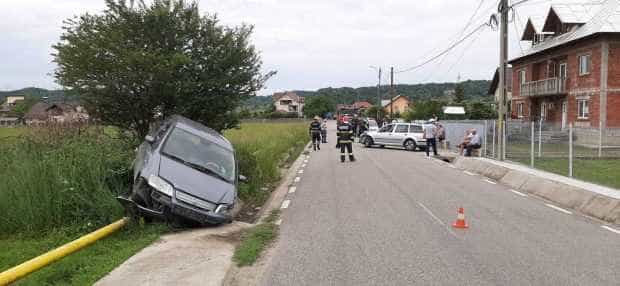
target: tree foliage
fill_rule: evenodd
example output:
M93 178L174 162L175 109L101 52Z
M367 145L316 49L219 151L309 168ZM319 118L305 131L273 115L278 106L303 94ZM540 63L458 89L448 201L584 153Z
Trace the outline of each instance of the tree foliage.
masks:
M141 136L147 133L150 125L158 117L166 117L172 114L180 114L205 124L220 131L237 125L237 116L233 110L263 87L264 83L273 73L262 75L260 71L262 61L249 40L254 27L246 25L231 28L221 25L215 15L200 16L197 3L180 0L153 0L150 5L139 0L135 8L130 6L123 0L106 0L107 7L101 15L86 14L66 20L59 42L52 47L56 50L54 60L58 65L55 75L59 84L77 92L91 115L105 124L110 124L134 131Z
M39 100L35 97L29 96L25 96L24 100L20 101L18 101L11 111L13 115L21 119L23 119L25 115L30 109L33 105L35 105Z
M376 105L374 105L365 110L364 115L364 116L376 119L377 121L381 121L386 115L385 109ZM379 118L377 118L377 112L379 112Z
M318 116L323 117L327 113L335 111L335 105L329 97L325 96L316 96L308 98L305 104L303 112L306 117L311 117Z
M475 102L470 104L466 108L466 114L469 119L496 119L497 115L495 108L491 104L479 102Z
M443 120L444 116L442 107L448 105L444 102L440 101L429 100L427 101L420 101L416 102L414 106L407 112L403 114L403 118L408 121L415 120L428 120L434 116L438 116L437 117Z
M454 98L453 102L457 104L462 104L465 99L465 92L463 87L461 83L458 83L455 88L454 93Z

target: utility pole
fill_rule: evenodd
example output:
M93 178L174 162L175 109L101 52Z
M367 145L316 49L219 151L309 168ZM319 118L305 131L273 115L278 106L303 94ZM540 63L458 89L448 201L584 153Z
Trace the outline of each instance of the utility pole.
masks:
M499 11L501 15L500 30L500 56L499 79L498 87L500 92L499 94L498 113L498 148L498 159L502 162L505 158L505 131L506 123L505 125L506 113L506 85L505 87L506 79L507 55L508 44L507 46L508 34L507 28L508 24L508 12L509 8L508 4L508 0L500 0Z
M393 87L394 81L394 69L392 66L390 69L390 119L393 120L393 107L394 89L394 85Z

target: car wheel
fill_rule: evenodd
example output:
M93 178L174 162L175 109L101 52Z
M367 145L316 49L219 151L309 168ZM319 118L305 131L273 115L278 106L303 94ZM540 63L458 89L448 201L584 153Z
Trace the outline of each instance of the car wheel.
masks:
M367 136L363 138L363 143L366 148L371 148L373 144L373 142L372 138L371 138Z
M409 139L405 141L404 146L406 150L411 151L415 151L417 149L417 145L414 140Z

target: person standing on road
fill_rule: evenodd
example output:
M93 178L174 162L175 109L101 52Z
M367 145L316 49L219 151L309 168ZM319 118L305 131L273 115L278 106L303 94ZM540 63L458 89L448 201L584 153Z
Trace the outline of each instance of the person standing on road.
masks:
M435 125L436 120L432 119L431 119L428 124L424 126L424 130L423 136L426 141L426 154L427 158L430 158L429 152L430 152L429 148L433 148L434 157L438 155L437 151L436 142L437 129Z
M345 162L345 148L348 153L349 159L353 163L355 160L352 149L353 137L354 132L352 126L347 122L343 122L338 126L337 137L338 135L337 144L339 145L341 152L340 158L341 162Z
M320 118L317 116L315 116L313 121L310 125L309 130L310 135L312 139L313 146L313 150L315 151L320 150L321 132L321 124L319 121Z
M322 143L328 143L327 140L327 119L323 119L323 121L321 125L321 135Z

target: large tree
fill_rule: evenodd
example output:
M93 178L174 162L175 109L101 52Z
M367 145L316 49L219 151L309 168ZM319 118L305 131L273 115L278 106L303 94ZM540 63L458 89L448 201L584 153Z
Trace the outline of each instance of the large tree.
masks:
M253 27L246 25L231 28L221 25L215 15L200 16L197 3L180 0L153 0L150 5L138 0L135 7L122 0L105 0L107 8L101 15L86 14L66 20L60 42L53 46L56 51L53 55L58 66L55 72L59 84L78 93L91 115L105 124L110 124L134 131L140 136L145 136L151 123L159 117L166 117L172 114L180 114L203 123L219 131L235 126L238 119L233 111L242 101L254 96L273 72L263 75L260 71L262 62L250 40Z
M306 117L310 117L317 116L323 117L327 113L335 111L335 105L329 97L320 95L322 96L315 96L306 98L306 103L304 107L303 112Z

